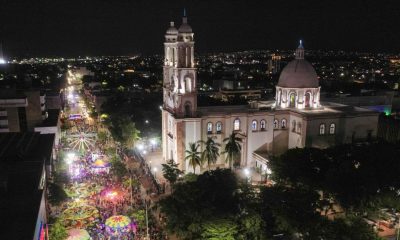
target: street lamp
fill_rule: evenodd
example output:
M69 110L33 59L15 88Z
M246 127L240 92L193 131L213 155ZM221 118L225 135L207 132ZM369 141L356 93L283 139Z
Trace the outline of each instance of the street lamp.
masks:
M116 204L115 202L118 196L118 192L113 190L111 191L110 191L106 194L106 198L110 200L112 203L113 201L114 207L114 215L116 215Z
M156 167L153 168L154 176L156 179L156 174L158 170Z
M244 173L246 177L247 181L250 181L251 173L249 169L247 168L245 168L244 171Z
M138 150L142 151L144 148L143 144L138 144L137 146Z
M151 150L153 151L157 143L156 138L155 140L154 138L150 140L151 148L152 146Z

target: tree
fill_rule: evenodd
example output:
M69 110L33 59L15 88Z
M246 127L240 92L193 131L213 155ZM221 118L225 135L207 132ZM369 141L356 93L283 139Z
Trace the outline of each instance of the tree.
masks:
M198 151L199 145L196 143L189 143L189 149L186 149L185 152L187 155L185 158L185 160L189 161L189 165L193 167L193 168L195 174L195 170L196 166L201 166L202 164L200 156L201 153Z
M175 163L173 159L169 160L168 160L166 164L162 164L162 169L164 178L168 180L171 185L172 186L177 180L180 174L183 174L183 171L182 171L178 168L179 164Z
M238 227L236 223L232 220L230 219L224 218L222 219L216 219L210 220L203 224L203 228L201 236L202 236L202 239L209 240L235 240L238 233Z
M125 176L128 172L126 167L125 165L120 159L116 158L112 158L110 164L111 162L111 166L110 169L113 175L117 176L120 179Z
M66 200L68 197L66 193L63 188L59 185L55 183L49 183L48 186L49 194L48 199L51 204L57 205Z
M240 156L241 150L241 145L242 139L236 136L238 135L236 132L232 131L231 135L223 140L225 144L225 148L224 149L223 154L226 154L226 163L228 163L230 169L232 166L237 166L241 164L237 162L237 160Z
M141 209L136 211L135 211L131 214L130 215L138 225L140 229L144 229L146 226L146 215L145 210Z
M140 132L136 127L134 122L130 121L127 124L125 121L124 125L120 126L122 127L122 134L123 142L127 148L133 148L138 140L140 140Z
M319 224L315 226L314 231L311 232L309 236L310 239L328 239L361 240L381 240L369 225L361 217L351 216L339 218L333 220L323 219Z
M207 141L199 141L199 143L204 145L204 149L201 155L202 162L207 162L208 168L209 171L210 169L210 165L216 163L219 156L220 156L219 151L220 144L215 142L211 137L208 137Z
M239 211L239 204L236 195L238 187L236 177L234 173L228 169L215 169L199 175L195 181L182 181L176 183L174 192L160 201L161 212L167 217L167 228L170 232L174 232L180 237L184 239L202 239L201 234L203 230L202 225L212 219L223 219L238 215Z
M298 233L306 234L315 227L316 224L320 222L321 216L317 209L319 198L319 196L317 192L300 187L294 188L277 184L272 187L263 188L261 192L261 202L263 217L265 222L271 224L267 227L274 229L278 232L285 232L289 234Z
M107 133L104 131L99 131L97 135L97 138L99 142L104 143L106 142L107 138Z
M56 221L51 227L49 232L49 239L56 240L65 240L68 236L68 235L67 231L65 227L60 221Z
M107 118L105 122L109 127L110 132L113 137L115 140L120 142L129 148L134 147L134 145L140 138L140 132L136 127L135 123L128 116L116 114L112 114L109 118Z

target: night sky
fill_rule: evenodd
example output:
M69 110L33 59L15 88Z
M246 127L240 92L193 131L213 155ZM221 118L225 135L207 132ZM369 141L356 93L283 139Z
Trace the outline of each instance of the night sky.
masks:
M178 0L16 0L0 0L0 38L6 56L53 56L122 55L162 53L163 36L171 19L180 23L183 10L186 6L190 24L194 30L197 52L231 51L257 49L292 49L296 47L298 39L304 39L306 49L319 49L400 52L400 1L368 0L320 0L316 1L306 0L198 0L188 1Z

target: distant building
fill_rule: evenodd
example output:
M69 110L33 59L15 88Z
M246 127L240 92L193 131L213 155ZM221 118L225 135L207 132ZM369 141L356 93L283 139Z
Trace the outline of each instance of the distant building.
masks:
M31 89L20 91L16 91L16 89L10 88L0 88L0 120L1 118L0 127L0 132L10 132L33 131L35 126L39 124L48 117L45 105L45 94L38 90Z
M321 101L333 102L352 106L365 108L389 115L392 113L392 108L395 91L383 91L374 93L374 95L364 95L359 96L345 95L341 95L334 97L321 97Z
M260 101L241 106L197 107L197 72L194 62L194 35L185 15L182 24L177 30L172 22L166 33L164 46L165 52L163 71L164 70L162 124L163 160L173 159L186 173L194 170L185 159L185 151L190 143L195 143L201 140L206 141L209 136L222 145L221 152L224 145L223 140L235 131L242 140L241 147L241 153L235 163L241 167L258 167L264 172L268 172L268 162L271 156L279 155L292 148L314 147L324 148L337 144L347 143L375 138L377 134L378 118L379 113L367 109L334 103L320 103L320 89L318 77L312 65L304 59L304 49L301 43L296 50L295 58L282 70L276 89L275 101ZM223 153L212 167L228 167Z
M54 151L54 134L42 135L38 133L29 132L31 133L0 133L0 221L3 231L0 231L0 239L43 239L46 229L47 224L46 195L46 181L52 168L52 163Z
M281 61L281 56L276 54L272 54L270 60L268 60L268 73L271 74L275 74L279 73L280 69Z
M47 109L46 104L46 94L40 90L34 89L16 89L15 86L4 83L4 85L0 87L0 132L31 132L36 131L44 134L48 134L50 133L55 134L56 144L58 145L61 133L61 125L59 119L60 113L60 109Z

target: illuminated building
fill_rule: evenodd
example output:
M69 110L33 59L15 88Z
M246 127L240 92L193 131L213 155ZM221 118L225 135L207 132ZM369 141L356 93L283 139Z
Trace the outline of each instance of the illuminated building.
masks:
M194 64L194 35L185 15L182 24L177 30L172 22L166 33L164 47L165 51L164 66L162 124L163 157L165 161L172 159L186 172L190 172L194 170L185 159L185 151L189 144L204 141L209 137L221 145L220 153L224 146L223 140L228 137L234 132L242 139L241 146L241 152L237 162L240 167L258 167L264 172L268 172L268 162L271 156L279 155L292 148L314 147L319 148L324 148L337 144L347 143L376 138L379 113L371 110L336 103L320 102L320 88L318 76L313 67L305 58L305 52L302 42L296 50L295 58L282 70L276 89L276 96L275 101L253 101L249 105L235 106L213 106L197 107L197 70ZM221 154L217 161L212 167L229 167L225 160L225 155ZM202 166L199 171L207 170L207 166ZM198 150L202 151L203 145Z

